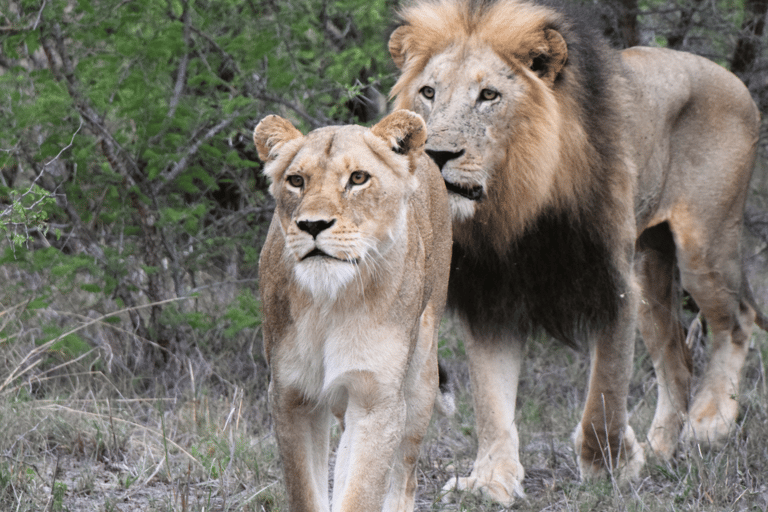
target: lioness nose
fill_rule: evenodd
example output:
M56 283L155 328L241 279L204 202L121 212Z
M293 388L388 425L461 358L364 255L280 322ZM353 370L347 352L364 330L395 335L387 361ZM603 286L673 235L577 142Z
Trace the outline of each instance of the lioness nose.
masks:
M425 151L428 155L436 164L441 171L445 164L449 161L461 157L464 153L464 149L458 152L444 151L440 151L426 149Z
M331 227L335 223L335 219L328 221L324 220L306 221L298 221L297 226L303 231L308 232L314 239L321 232Z

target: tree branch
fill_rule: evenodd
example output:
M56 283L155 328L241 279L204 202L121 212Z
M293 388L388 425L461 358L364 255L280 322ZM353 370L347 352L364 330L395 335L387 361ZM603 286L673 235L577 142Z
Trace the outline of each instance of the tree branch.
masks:
M202 137L192 144L184 155L171 169L166 172L161 173L160 177L161 179L154 188L154 193L158 194L167 184L171 182L188 167L190 159L197 153L201 145L219 133L232 123L235 118L242 114L239 112L235 112L212 128Z
M178 73L173 95L169 103L169 109L167 114L167 118L173 118L186 82L187 69L189 60L189 53L191 45L190 32L190 28L191 24L190 20L188 0L183 1L183 11L182 18L184 25L183 34L185 46L185 52L179 65Z

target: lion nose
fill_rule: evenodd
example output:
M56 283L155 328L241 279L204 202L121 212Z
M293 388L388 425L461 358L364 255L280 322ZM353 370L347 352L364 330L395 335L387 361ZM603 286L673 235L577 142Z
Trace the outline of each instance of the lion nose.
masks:
M451 160L461 157L464 153L463 148L460 152L442 151L438 151L426 149L425 151L428 155L436 164L441 171L446 163Z
M329 220L331 221L323 220L308 221L306 220L297 222L297 226L303 231L307 232L315 239L319 233L331 227L335 223L335 219Z

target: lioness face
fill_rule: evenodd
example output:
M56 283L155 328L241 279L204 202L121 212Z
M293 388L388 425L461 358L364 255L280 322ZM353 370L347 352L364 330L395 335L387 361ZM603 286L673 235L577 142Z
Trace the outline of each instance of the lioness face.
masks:
M405 230L405 204L417 185L417 179L409 172L408 158L393 152L382 139L359 127L349 126L320 129L288 143L276 160L267 164L265 171L273 180L270 190L277 203L276 210L285 239L286 256L295 262L294 271L298 283L314 296L332 298L358 277L362 285L384 262L387 254Z

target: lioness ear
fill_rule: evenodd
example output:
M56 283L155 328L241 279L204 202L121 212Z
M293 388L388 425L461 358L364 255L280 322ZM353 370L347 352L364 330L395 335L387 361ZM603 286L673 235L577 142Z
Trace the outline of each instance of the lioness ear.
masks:
M401 70L406 60L406 53L407 49L406 45L406 41L410 28L407 24L399 27L391 34L388 45L390 54L396 66Z
M555 79L566 63L568 55L568 48L565 40L559 32L553 29L548 28L544 30L544 40L541 45L531 50L529 55L530 61L529 66L532 71L538 75L541 79L550 84L554 83Z
M266 163L273 159L277 156L277 149L286 142L304 136L289 121L276 115L271 115L264 118L256 127L253 134L254 142L258 152L259 158Z
M401 154L408 154L415 150L419 149L426 143L427 131L425 123L421 116L408 110L401 109L395 111L387 116L371 128L371 132L375 135L383 139L387 142L394 152Z

